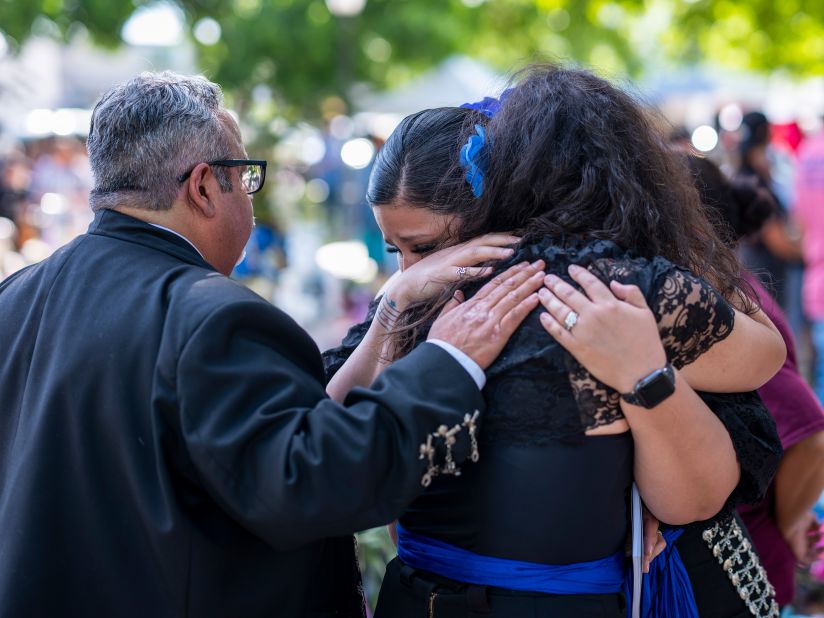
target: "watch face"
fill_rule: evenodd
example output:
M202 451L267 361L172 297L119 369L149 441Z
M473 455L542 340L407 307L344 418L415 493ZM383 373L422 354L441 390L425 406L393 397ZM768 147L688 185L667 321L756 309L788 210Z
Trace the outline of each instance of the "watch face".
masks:
M646 407L653 407L665 399L675 391L673 376L666 369L662 369L648 376L637 385L636 392Z

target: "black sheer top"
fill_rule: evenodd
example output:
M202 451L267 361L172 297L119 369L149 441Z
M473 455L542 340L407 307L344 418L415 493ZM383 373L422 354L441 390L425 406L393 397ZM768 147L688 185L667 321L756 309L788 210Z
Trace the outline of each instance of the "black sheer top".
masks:
M542 309L538 308L525 320L488 371L484 395L488 405L480 435L481 457L477 464L464 464L461 477L437 477L401 518L401 523L411 530L479 553L517 560L558 564L599 559L624 547L627 530L627 492L632 480L632 439L630 433L586 437L584 431L622 419L618 393L595 378L545 332L538 317ZM566 270L573 263L586 267L605 282L614 279L639 286L656 318L669 361L676 367L684 367L732 331L734 315L731 307L708 283L662 258L647 259L634 256L608 241L572 241L562 244L547 238L523 245L512 259L498 268L499 272L518 261L544 259L548 270L574 285ZM705 400L729 430L742 468L740 483L719 517L727 517L735 503L758 501L775 471L781 451L773 421L755 393L705 396ZM352 328L340 346L323 354L329 377L336 372L366 334L378 302L373 303L366 321ZM478 282L465 291L468 297L482 285Z

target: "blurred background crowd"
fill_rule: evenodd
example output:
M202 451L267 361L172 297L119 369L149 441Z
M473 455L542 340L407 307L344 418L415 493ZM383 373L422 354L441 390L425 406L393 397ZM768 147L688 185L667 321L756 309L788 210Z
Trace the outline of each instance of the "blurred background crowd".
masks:
M33 0L0 3L0 279L46 256L86 228L92 217L87 201L91 178L84 142L93 105L102 91L144 69L202 73L224 86L228 105L241 123L250 157L270 160L268 182L254 200L257 224L235 276L292 315L311 332L322 349L336 344L349 325L360 320L378 287L398 267L385 248L364 198L373 156L403 116L424 108L459 104L500 93L512 71L534 60L576 62L623 83L668 121L663 130L674 146L710 157L729 177L746 178L772 194L772 212L765 226L741 243L742 260L766 282L786 314L798 344L800 371L824 395L824 372L817 376L816 358L824 358L824 308L808 290L824 283L812 262L824 262L824 218L816 214L824 205L824 3L810 0L384 0ZM824 564L802 572L795 611L824 614L824 598L817 577L824 577ZM389 547L383 531L365 533L361 545L369 586L374 586Z

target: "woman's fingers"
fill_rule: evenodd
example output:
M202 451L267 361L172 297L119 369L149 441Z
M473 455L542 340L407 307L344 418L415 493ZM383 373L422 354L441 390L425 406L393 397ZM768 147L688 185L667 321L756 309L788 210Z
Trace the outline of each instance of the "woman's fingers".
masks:
M522 238L509 234L493 233L484 235L470 241L466 244L486 245L505 246L513 245L520 242Z
M456 290L453 294L449 301L445 304L441 311L439 315L440 316L447 314L453 310L463 302L465 298L463 293L459 290Z
M539 291L539 297L541 304L545 307L547 311L558 323L563 325L566 330L571 333L572 328L566 328L566 322L573 310L564 303L551 291L545 287ZM579 316L576 315L576 323Z
M542 312L539 317L541 323L545 330L563 347L569 351L574 344L574 340L570 332L548 312ZM539 292L539 298L542 302L540 290Z
M557 276L552 274L548 274L545 279L546 287L550 289L554 294L569 307L580 314L592 302L583 294Z
M568 267L568 271L573 280L577 282L584 290L586 294L593 302L597 302L607 300L612 300L614 296L607 286L597 277L585 268L573 264Z
M653 516L645 506L642 508L644 552L642 568L645 573L649 572L649 566L653 559L661 553L666 546L666 542L659 528L660 524L659 520Z
M468 266L477 264L486 261L501 260L509 258L514 254L514 249L510 248L484 245L478 246L470 246L465 248L460 252L453 256L452 260L456 265L459 264Z
M468 267L466 270L466 277L484 277L488 276L494 272L494 267Z
M610 288L617 298L639 308L647 308L648 305L644 296L640 289L634 285L623 284L614 280L610 282Z
M667 543L662 533L659 530L656 535L657 539L652 551L645 559L644 572L647 573L649 572L649 568L652 561L663 552L667 545Z
M511 246L520 242L520 237L504 234L489 234L445 250L449 252L451 262L457 266L473 266L481 262L506 259L512 256L515 251Z

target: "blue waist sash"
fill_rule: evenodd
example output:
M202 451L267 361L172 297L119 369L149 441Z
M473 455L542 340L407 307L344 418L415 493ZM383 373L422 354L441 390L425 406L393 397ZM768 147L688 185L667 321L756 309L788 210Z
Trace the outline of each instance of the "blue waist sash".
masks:
M662 534L667 543L665 550L651 562L649 573L644 576L642 587L641 618L699 618L691 582L675 545L675 541L680 537L684 529L665 529Z
M632 569L628 569L623 551L598 560L564 565L551 565L511 560L482 555L409 531L398 524L398 556L403 563L411 567L462 582L522 591L556 594L610 594L624 591L631 599ZM651 564L650 573L643 578L640 614L642 618L699 618L689 578L674 544L684 529L670 529L663 532L668 547Z
M398 523L398 556L403 563L413 568L423 570L466 583L516 590L555 594L607 594L620 592L623 588L626 570L624 555L621 551L600 560L562 565L550 565L510 560L477 554L407 530Z

